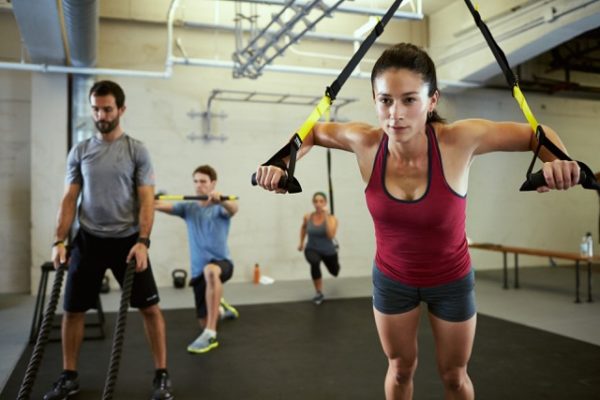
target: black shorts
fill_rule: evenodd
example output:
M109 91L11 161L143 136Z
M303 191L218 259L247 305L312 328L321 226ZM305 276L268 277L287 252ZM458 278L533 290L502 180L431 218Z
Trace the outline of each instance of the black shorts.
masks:
M425 302L430 313L443 320L451 322L462 322L471 318L476 312L474 286L475 288L474 273L473 269L465 276L452 282L438 286L423 288L412 287L386 277L374 264L373 269L373 304L375 309L384 314L398 314L407 312L419 306L420 302Z
M111 269L116 280L122 285L125 270L127 266L126 259L131 249L137 242L138 234L122 238L103 238L95 236L80 229L73 243L73 248L71 252L64 298L64 310L68 312L84 312L91 308L96 308L103 277L107 269ZM130 303L132 307L145 308L158 303L159 299L157 287L152 272L149 259L148 268L142 272L134 274Z
M206 303L206 281L203 273L196 277L192 278L189 285L193 287L196 309L197 318L205 318L207 314ZM220 280L223 283L232 278L234 266L230 260L225 259L223 260L211 260L209 264L216 264L221 269Z

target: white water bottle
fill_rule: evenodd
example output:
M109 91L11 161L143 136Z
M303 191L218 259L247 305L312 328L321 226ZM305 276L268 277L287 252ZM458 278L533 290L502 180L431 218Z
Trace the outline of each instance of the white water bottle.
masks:
M587 247L587 255L588 257L592 257L594 256L593 247L593 241L592 236L590 232L589 231L586 235Z
M591 257L593 256L593 252L592 243L593 245L592 237L590 232L587 232L582 238L580 245L580 255L583 257Z

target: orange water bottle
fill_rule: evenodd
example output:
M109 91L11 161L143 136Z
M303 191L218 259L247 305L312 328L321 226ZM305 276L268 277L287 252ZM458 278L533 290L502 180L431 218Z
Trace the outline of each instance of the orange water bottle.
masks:
M258 263L255 263L253 277L253 282L254 284L258 284L260 280L260 268Z

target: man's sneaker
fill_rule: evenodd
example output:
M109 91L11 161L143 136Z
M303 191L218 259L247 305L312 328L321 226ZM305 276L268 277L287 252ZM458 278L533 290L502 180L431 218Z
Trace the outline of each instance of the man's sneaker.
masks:
M235 308L228 303L227 302L224 298L221 298L220 305L223 309L224 311L220 315L220 319L224 320L229 319L235 319L239 318L239 313L236 308Z
M323 294L319 292L314 296L312 300L315 303L313 304L320 305L324 300L324 296Z
M171 400L175 398L171 392L171 382L169 376L167 372L159 372L155 377L153 381L153 385L154 389L153 394L151 400Z
M187 348L187 351L191 353L200 354L205 353L219 346L219 344L216 337L212 337L207 334L203 332L203 333L196 338Z
M78 377L70 379L62 372L57 381L53 385L52 390L48 392L44 395L43 400L62 400L67 399L71 395L75 394L80 391L79 385L79 381Z

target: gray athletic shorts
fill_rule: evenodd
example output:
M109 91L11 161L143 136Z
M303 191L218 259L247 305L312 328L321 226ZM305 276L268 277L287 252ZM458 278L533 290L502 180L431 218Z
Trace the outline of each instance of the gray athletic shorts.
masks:
M420 302L426 303L430 313L443 320L451 322L461 322L470 319L476 312L474 286L475 288L474 273L473 269L464 277L446 284L432 287L419 288L406 285L385 276L374 263L372 276L373 284L373 304L376 310L384 314L399 314L407 312L419 306Z

